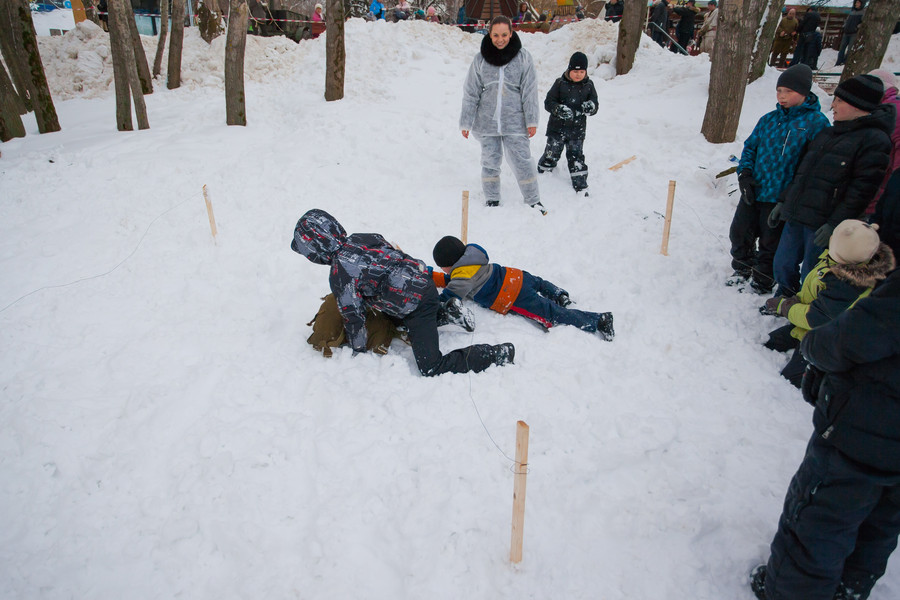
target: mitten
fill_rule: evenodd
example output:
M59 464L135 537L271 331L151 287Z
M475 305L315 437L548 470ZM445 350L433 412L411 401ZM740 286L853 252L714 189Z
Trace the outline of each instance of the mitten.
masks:
M815 234L814 242L818 247L823 248L827 247L831 236L835 228L836 227L827 223L818 228Z
M824 374L824 372L814 366L809 364L803 374L801 384L801 390L803 399L812 406L816 405L820 389Z
M569 120L573 119L574 115L572 109L567 106L563 105L559 105L556 110L556 116L564 120Z
M582 104L581 108L583 113L588 114L594 114L597 107L595 103L591 100L587 100Z
M779 226L781 219L781 215L783 207L783 203L779 202L773 207L767 219L767 223L770 228L776 228Z
M788 316L789 311L793 305L797 304L801 300L796 296L789 297L783 298L778 302L776 310L779 315L784 317Z
M739 175L739 187L741 194L741 200L748 206L752 206L756 200L757 196L757 192L761 185L754 179L751 169L743 169Z

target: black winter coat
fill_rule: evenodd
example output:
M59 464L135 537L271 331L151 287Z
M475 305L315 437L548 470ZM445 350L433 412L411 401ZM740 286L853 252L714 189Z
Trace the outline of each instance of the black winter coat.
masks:
M800 18L797 30L799 34L812 34L821 23L821 16L819 12L811 8Z
M620 0L614 4L607 3L606 6L605 20L613 22L617 22L621 20L624 10L624 0Z
M885 473L900 474L900 270L896 270L868 296L829 324L811 330L801 343L801 352L812 365L826 373L818 393L813 419L816 433L849 458L861 464Z
M882 241L892 248L896 256L900 256L900 167L893 172L881 197L877 202L872 222L879 225L879 235Z
M699 11L686 6L679 6L674 8L674 12L681 17L676 28L677 33L685 35L690 33L692 36L695 28L695 22L696 16Z
M871 114L849 121L840 121L818 133L812 140L800 161L792 181L782 193L778 201L784 201L782 219L815 228L827 223L836 226L845 219L859 217L874 197L889 165L892 144L890 134L894 127L895 109L893 105L881 104Z
M557 79L547 94L544 106L550 114L546 132L548 136L564 133L571 138L584 139L586 132L586 122L587 116L596 114L598 107L598 95L592 82L587 75L581 82L573 82L568 77L568 71L563 76ZM565 105L573 111L574 119L562 119L559 115L559 107ZM582 110L583 103L589 100L594 103L593 110L586 113Z

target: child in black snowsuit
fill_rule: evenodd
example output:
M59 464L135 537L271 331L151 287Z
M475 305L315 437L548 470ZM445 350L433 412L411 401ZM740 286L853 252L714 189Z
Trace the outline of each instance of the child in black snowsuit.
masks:
M605 341L612 341L614 334L612 313L596 313L567 308L571 303L568 293L550 282L522 270L490 263L486 250L475 244L466 245L456 237L446 235L434 246L433 255L435 262L444 272L433 272L436 286L445 288L441 295L445 298L472 299L481 306L505 314L512 312L535 321L545 328L560 324L572 325L589 332L597 332Z
M598 98L594 85L587 75L587 58L584 53L576 52L571 57L567 71L556 81L548 92L545 101L545 108L550 114L546 134L548 139L545 150L538 164L538 172L550 171L555 168L565 147L573 187L576 192L585 191L586 196L588 169L584 159L583 146L586 134L586 122L587 116L596 114L598 107Z
M347 234L338 221L324 210L312 209L301 216L295 228L291 248L314 263L330 266L329 283L343 319L346 337L355 352L366 352L366 308L376 309L407 328L409 339L419 371L426 376L452 373L479 372L494 364L501 366L514 361L514 346L509 343L494 345L480 344L442 354L439 348L437 327L440 302L433 280L429 276L424 262L414 258L393 247L380 234Z

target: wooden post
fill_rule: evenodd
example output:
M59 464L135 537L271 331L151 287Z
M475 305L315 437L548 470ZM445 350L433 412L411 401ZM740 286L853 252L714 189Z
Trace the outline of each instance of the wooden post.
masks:
M467 244L468 209L469 207L469 193L467 190L462 192L462 208L461 231L461 241L465 244Z
M203 184L203 193L206 205L212 235L214 239L214 244L216 241L217 229L214 216L212 205L208 195L207 186Z
M529 427L524 421L517 421L514 490L510 560L513 564L521 562L523 553L523 542L526 484L528 453Z
M668 190L667 208L665 218L663 237L661 249L661 254L668 256L667 250L668 246L673 208L674 198L676 183L674 180L670 180Z
M614 171L618 170L625 165L631 162L637 158L636 155L634 155L617 163L609 168L609 170Z

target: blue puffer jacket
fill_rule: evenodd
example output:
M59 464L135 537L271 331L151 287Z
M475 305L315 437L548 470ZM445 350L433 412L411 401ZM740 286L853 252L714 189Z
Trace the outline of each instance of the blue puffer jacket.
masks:
M751 170L755 179L761 186L756 198L760 202L776 202L779 195L792 180L801 155L809 141L823 129L829 126L829 121L821 111L819 99L814 93L809 93L802 104L786 109L778 105L774 110L760 118L752 133L745 142L738 169L739 173L745 169Z

